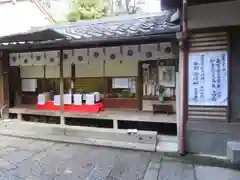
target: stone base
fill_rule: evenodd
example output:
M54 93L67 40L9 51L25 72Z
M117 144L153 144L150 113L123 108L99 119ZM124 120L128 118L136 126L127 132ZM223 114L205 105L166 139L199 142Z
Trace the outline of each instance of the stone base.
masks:
M234 141L229 141L231 142L227 142L227 156L229 160L231 160L232 163L236 164L240 164L240 142Z
M19 137L53 141L68 143L75 143L93 145L98 145L102 146L124 148L129 149L151 151L155 151L157 142L157 132L151 131L142 131L120 130L109 129L86 127L79 127L69 126L50 124L39 123L25 122L17 120L9 120L7 121L1 121L0 126L0 134L3 135Z

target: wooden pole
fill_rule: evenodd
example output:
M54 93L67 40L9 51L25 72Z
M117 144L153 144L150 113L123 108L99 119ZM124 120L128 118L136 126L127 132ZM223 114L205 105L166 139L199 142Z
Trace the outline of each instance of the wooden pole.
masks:
M138 104L138 110L140 111L142 110L143 98L143 72L142 63L140 62L138 62L138 74L136 84L136 92Z
M72 94L76 93L76 84L75 86L76 82L76 77L75 68L75 64L72 64L71 67L71 88Z
M104 85L103 90L104 92L103 103L104 101L107 97L108 85L107 78L106 80L105 75L106 61L104 60L102 60L102 81Z
M188 41L188 29L187 18L188 20L187 13L188 6L187 4L187 0L183 0L182 17L182 36L180 42L180 59L179 63L180 79L180 110L179 135L179 146L180 144L179 150L179 154L184 156L185 152L185 123L188 117L188 111L187 113L188 107L188 58L188 49L187 45Z
M48 88L47 90L46 83L46 65L43 66L44 75L43 82L42 93L48 92L49 90Z
M60 123L61 125L65 125L64 109L64 84L63 69L63 51L61 48L60 53Z

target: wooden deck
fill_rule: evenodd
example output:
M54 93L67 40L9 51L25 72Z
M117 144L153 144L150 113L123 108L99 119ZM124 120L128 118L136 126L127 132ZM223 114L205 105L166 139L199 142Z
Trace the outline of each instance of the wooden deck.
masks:
M169 123L176 123L176 116L175 114L171 115L161 114L155 114L155 115L151 112L144 112L135 110L123 109L105 109L105 111L97 113L83 113L69 112L65 112L64 115L67 118L77 118L102 119L111 120L126 121L147 122ZM33 106L26 105L23 105L15 107L9 109L9 113L12 114L32 115L53 116L60 116L60 112L58 111L42 110L38 110Z

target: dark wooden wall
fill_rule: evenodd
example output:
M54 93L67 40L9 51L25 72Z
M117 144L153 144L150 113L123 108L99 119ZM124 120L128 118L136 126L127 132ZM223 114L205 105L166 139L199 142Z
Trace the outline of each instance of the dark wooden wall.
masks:
M230 48L231 57L230 78L231 76L230 86L229 91L230 89L230 121L233 122L240 122L240 28L236 28L231 31L230 38L231 45Z
M189 39L189 52L200 52L205 51L224 50L229 50L228 47L229 49L228 33L226 32L210 32L206 33L192 33ZM217 107L211 106L213 107L195 106L188 106L188 118L189 120L193 120L220 121L225 121L225 123L228 119L228 107Z
M9 99L9 82L8 84L9 74L8 70L9 64L8 57L8 53L0 53L0 106L8 105L8 107L10 102Z

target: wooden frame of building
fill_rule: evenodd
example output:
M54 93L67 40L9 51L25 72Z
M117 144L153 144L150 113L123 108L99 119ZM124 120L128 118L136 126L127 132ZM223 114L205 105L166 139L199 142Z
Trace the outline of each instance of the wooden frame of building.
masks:
M239 29L240 22L238 17L239 13L238 8L240 4L240 0L231 1L219 0L189 0L175 1L161 0L165 8L179 8L182 15L182 32L178 35L180 42L180 62L184 63L185 66L181 66L180 73L184 78L180 80L184 87L188 87L188 92L181 89L181 95L185 95L181 101L183 106L180 112L181 116L180 120L180 137L181 143L180 150L181 154L185 154L187 152L204 154L218 156L222 156L226 157L233 162L239 163L240 160L237 155L240 151L239 137L240 137L239 131L240 125L238 116L239 112L238 107L240 101L237 94L238 83L237 82L239 66L237 62L239 58L239 54L237 53L239 44L239 37L237 32ZM209 102L204 105L191 105L191 96L189 91L195 86L191 84L193 76L190 73L192 70L190 66L193 60L193 54L208 53L215 53L220 52L224 52L228 62L226 69L228 69L224 81L227 82L224 86L227 92L225 102L223 105L217 104L214 105ZM204 62L208 62L206 58ZM182 49L181 44L184 45Z
M164 60L174 60L178 58L177 55L172 56L178 52L176 37L176 32L180 30L178 22L169 22L168 19L172 14L165 14L161 15L157 14L147 15L136 15L119 18L110 18L105 20L84 22L82 24L78 22L70 25L59 25L40 28L26 33L0 38L0 49L2 53L1 61L3 78L1 82L4 88L1 95L1 103L5 112L9 107L9 113L14 114L18 114L18 118L23 119L22 114L26 114L52 116L60 117L62 126L65 124L65 117L103 119L113 120L114 129L118 128L118 121L157 122L168 123L172 123L176 124L176 115L154 115L150 112L137 112L143 109L143 93L142 64L147 63L143 61L146 60L157 63L165 63ZM70 52L69 56L76 50L86 49L89 57L94 49L100 51L105 54L103 58L109 58L112 46L121 51L120 54L115 54L115 56L122 55L127 48L131 48L137 52L136 63L134 61L134 67L137 74L132 75L136 79L136 97L134 100L126 99L124 103L122 100L107 98L107 90L109 85L108 78L112 79L115 75L106 75L109 69L107 65L107 60L101 61L103 75L98 76L104 81L103 94L105 104L111 106L116 105L116 108L128 108L126 105L134 110L125 110L129 117L123 116L121 112L113 110L99 113L99 115L86 113L68 113L64 112L64 102L63 102L66 55ZM13 108L10 97L15 97L15 104L21 104L22 94L20 87L22 83L15 83L11 85L14 79L21 76L20 68L16 66L9 69L9 62L14 54L20 54L19 57L27 53L33 54L37 52L46 56L46 51L51 51L58 52L59 64L58 75L59 73L60 101L61 108L59 112L39 111L27 106L20 106ZM70 64L71 72L67 78L71 80L74 85L70 91L76 91L77 72L76 63ZM119 66L132 60L126 55L123 57L129 59L118 59ZM44 80L47 74L47 65L42 66ZM124 76L129 78L131 75L125 76L123 72L121 76L119 73L116 77ZM33 67L32 65L28 66L22 64L21 67ZM11 89L14 86L16 92L12 92ZM148 53L152 56L143 57ZM26 79L32 78L25 76ZM84 29L87 25L88 29ZM175 66L173 63L171 66ZM39 69L34 71L40 71Z

